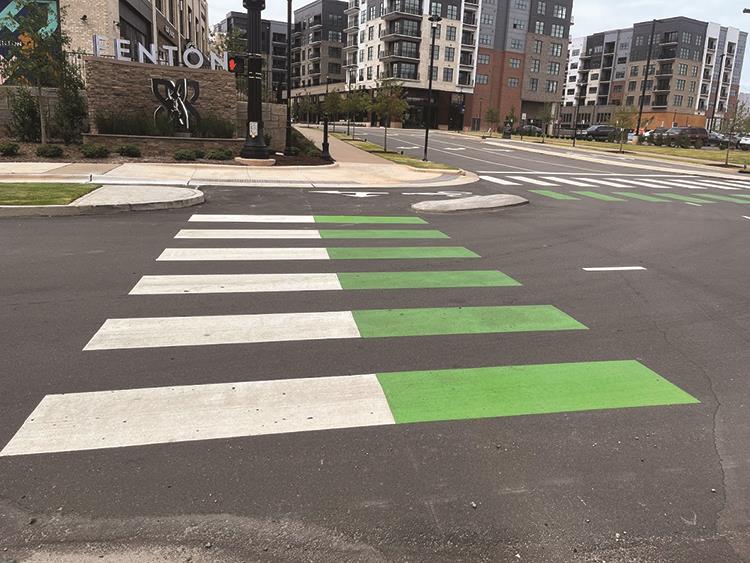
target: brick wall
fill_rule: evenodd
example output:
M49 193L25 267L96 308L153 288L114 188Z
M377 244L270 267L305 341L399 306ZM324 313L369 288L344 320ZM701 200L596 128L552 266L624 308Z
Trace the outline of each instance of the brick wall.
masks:
M10 97L13 93L18 91L19 87L3 85L0 88L0 137L5 137L7 134L7 126L10 120ZM50 115L54 114L58 99L57 90L52 88L43 88L42 94L43 98L43 107L45 107ZM36 89L30 89L32 94L36 99Z
M286 105L282 104L262 103L263 110L264 132L272 137L270 147L276 151L281 151L285 148L286 130ZM247 118L247 101L239 101L236 106L236 118L238 135L244 138L244 134Z
M200 96L193 105L201 115L212 115L231 121L236 119L237 97L234 75L224 71L202 70L110 60L102 58L87 57L85 63L88 105L92 133L96 133L96 115L120 112L128 112L152 115L159 104L151 90L151 78L175 80L185 78L197 81L200 87Z

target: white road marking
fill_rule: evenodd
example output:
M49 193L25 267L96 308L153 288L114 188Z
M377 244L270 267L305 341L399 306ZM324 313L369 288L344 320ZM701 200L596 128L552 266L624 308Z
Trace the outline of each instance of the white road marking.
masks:
M617 188L630 188L631 186L621 183L615 182L608 180L604 180L596 178L587 178L587 181L593 182L595 183Z
M403 192L402 195L407 196L443 196L451 198L463 197L465 196L472 195L472 192L454 191L438 191L436 192Z
M311 215L249 215L231 214L227 215L205 214L195 214L190 217L189 222L217 222L222 223L226 222L243 223L304 223L306 224L315 223L315 218Z
M272 260L331 260L326 248L166 248L156 261L249 261Z
M480 179L497 184L507 186L515 186L519 185L518 183L492 177L493 176L479 175Z
M695 206L702 206L702 204L699 204L691 202L682 202L688 205Z
M742 216L742 218L749 220L750 220L750 216Z
M342 195L343 196L357 198L371 198L389 194L389 192L377 192L355 191L348 191L326 190L310 190L309 193L324 194Z
M401 147L396 147L398 151L399 150L408 150L417 149L421 147L413 146L403 146Z
M291 379L74 393L45 396L0 454L6 456L77 451L274 434L396 424L376 374L346 376Z
M201 229L195 230L185 229L179 231L174 238L177 239L320 239L321 237L318 230L309 230L297 229L283 230L261 229Z
M151 275L143 276L131 291L129 295L201 294L309 291L343 290L336 273L307 273L305 274L244 274L222 275Z
M464 151L467 149L464 147L448 147L443 150L450 151Z
M700 179L696 179L695 181L698 185L702 185L724 190L740 190L741 188L734 186L729 186L725 184L716 181L712 181Z
M746 189L750 189L750 183L740 180L723 180L726 182L732 185L738 186Z
M646 270L646 267L636 266L628 266L624 267L586 267L582 268L584 271L591 272L618 271L637 271Z
M666 181L654 181L638 179L637 180L625 179L619 180L628 184L637 186L638 187L642 187L658 189L670 189L673 187Z
M530 177L514 176L510 176L513 180L517 180L522 182L526 182L530 184L541 186L548 186L546 187L556 186L556 184Z
M325 312L210 316L138 318L108 319L84 348L85 351L104 350L233 344L359 338L360 334L352 313L348 311Z
M651 181L655 184L660 184L667 188L672 188L674 187L692 189L709 189L705 186L702 186L691 183L686 182L688 181L666 180L662 180L652 179Z
M551 181L574 186L579 187L596 187L594 185L580 181L564 178L552 177L548 176L544 179Z

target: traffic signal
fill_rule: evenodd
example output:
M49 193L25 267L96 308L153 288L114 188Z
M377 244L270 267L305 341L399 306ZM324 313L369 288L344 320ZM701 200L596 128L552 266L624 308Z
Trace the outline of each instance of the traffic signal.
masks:
M229 71L237 75L244 75L246 66L244 56L234 55L228 59L228 67Z

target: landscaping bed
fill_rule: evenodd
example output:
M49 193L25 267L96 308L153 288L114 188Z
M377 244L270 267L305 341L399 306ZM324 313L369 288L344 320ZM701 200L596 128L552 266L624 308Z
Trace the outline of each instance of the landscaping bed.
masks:
M90 184L66 184L44 183L22 183L18 184L0 183L0 205L66 205L88 193L100 187L100 185Z

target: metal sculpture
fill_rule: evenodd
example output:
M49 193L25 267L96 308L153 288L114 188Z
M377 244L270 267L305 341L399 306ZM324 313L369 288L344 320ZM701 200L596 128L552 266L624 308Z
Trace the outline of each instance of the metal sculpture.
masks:
M160 103L154 113L154 121L160 114L165 113L170 121L177 127L190 132L193 122L199 120L200 116L193 104L200 96L200 87L197 81L186 79L174 81L166 79L152 78L151 87L153 94Z

